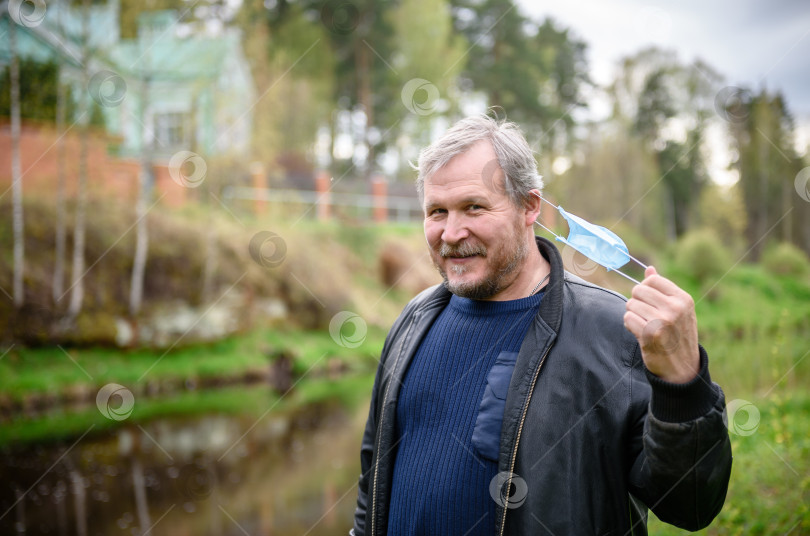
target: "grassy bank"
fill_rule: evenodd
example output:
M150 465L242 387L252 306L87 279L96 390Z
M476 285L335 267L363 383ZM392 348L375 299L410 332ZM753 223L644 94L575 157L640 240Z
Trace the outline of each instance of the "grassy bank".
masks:
M135 246L134 208L96 200L90 203L82 278L84 289L82 307L75 319L66 313L73 294L72 243L67 245L62 297L54 298L56 207L46 199L26 199L24 305L17 309L10 299L0 299L0 349L14 345L89 347L120 345L162 347L212 340L201 331L211 319L226 318L207 330L212 333L242 334L264 325L267 319L278 319L281 326L324 331L336 313L346 310L358 313L368 325L388 326L408 297L438 280L425 253L421 231L417 224L393 224L377 226L358 222L317 222L299 218L279 219L278 215L259 217L248 212L191 204L177 211L158 204L147 215L149 247L145 270L142 307L136 315L129 314L129 301ZM0 289L12 289L13 239L10 226L0 225ZM168 317L180 318L185 312L205 321L176 329ZM10 213L9 199L0 200L0 209ZM118 336L127 330L133 332L122 339Z
M12 348L0 361L0 391L6 411L0 431L0 444L59 440L78 435L92 425L99 430L123 424L102 416L95 404L96 393L106 384L116 383L124 386L133 393L135 404L126 422L130 424L158 417L198 415L217 412L259 414L271 408L279 410L337 398L350 407L367 397L385 334L380 327L370 326L361 345L351 348L336 343L329 333L291 329L257 330L244 336L227 339L214 344L189 347L169 352L147 350L125 351L106 348ZM279 358L288 360L289 376L283 387L273 387L264 380Z

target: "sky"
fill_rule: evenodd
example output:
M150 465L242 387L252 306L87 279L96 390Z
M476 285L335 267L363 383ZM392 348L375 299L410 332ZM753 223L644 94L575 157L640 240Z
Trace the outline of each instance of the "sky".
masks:
M699 57L726 78L725 85L750 88L755 93L764 86L770 91L780 90L785 95L789 110L796 119L802 152L810 141L810 0L683 0L679 2L647 2L639 0L581 0L573 2L538 0L515 0L525 14L538 19L549 16L574 32L576 36L588 44L588 57L593 81L603 85L611 80L618 60L652 44L677 51L680 61L687 63Z

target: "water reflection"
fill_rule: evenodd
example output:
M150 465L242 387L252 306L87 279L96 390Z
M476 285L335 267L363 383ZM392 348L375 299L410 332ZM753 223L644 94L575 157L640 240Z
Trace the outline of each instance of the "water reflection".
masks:
M106 535L251 535L306 534L314 536L347 535L354 506L356 478L360 471L357 456L363 418L349 414L335 404L323 404L293 413L268 415L257 422L255 417L212 415L190 419L160 419L143 424L131 424L113 431L53 445L3 449L0 474L4 484L0 490L0 534Z

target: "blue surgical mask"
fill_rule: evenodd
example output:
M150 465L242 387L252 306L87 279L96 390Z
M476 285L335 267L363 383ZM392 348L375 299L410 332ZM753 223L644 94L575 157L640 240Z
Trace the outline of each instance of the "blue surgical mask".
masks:
M535 194L543 201L555 208L566 221L569 227L569 233L567 238L558 235L538 221L535 222L546 230L554 235L556 239L575 249L593 261L603 266L609 270L613 270L628 279L638 284L637 280L617 270L632 260L646 269L645 265L630 255L627 247L620 237L604 227L593 224L573 214L566 212L562 207L553 204L538 194Z

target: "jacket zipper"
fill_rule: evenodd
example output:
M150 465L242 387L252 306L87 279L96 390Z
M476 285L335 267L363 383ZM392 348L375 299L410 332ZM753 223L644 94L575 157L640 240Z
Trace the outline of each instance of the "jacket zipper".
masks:
M528 395L524 405L516 437L509 468L508 477L505 490L510 490L516 459L516 455L523 427L527 413L529 404L541 369L553 345L549 345L540 362L534 375ZM508 510L508 506L504 505L504 512L502 518L502 525L498 536L503 536L505 530L506 514Z
M402 340L403 341L394 363L392 372L385 390L384 396L380 411L380 421L378 424L376 446L379 447L382 431L382 426L385 413L384 409L387 401L391 383L397 370L398 362L403 350L404 344L419 314L415 313ZM371 528L370 535L374 536L375 532L377 493L377 483L379 472L379 453L377 450L375 458L374 480L372 490L371 519Z
M372 489L371 528L370 535L374 536L375 532L377 488L377 483L379 471L379 452L377 450L375 458L374 480ZM387 385L380 411L380 422L378 423L377 436L377 447L379 447L382 430L382 425L385 412L384 409L387 401L390 385L391 378L389 378L389 384Z

